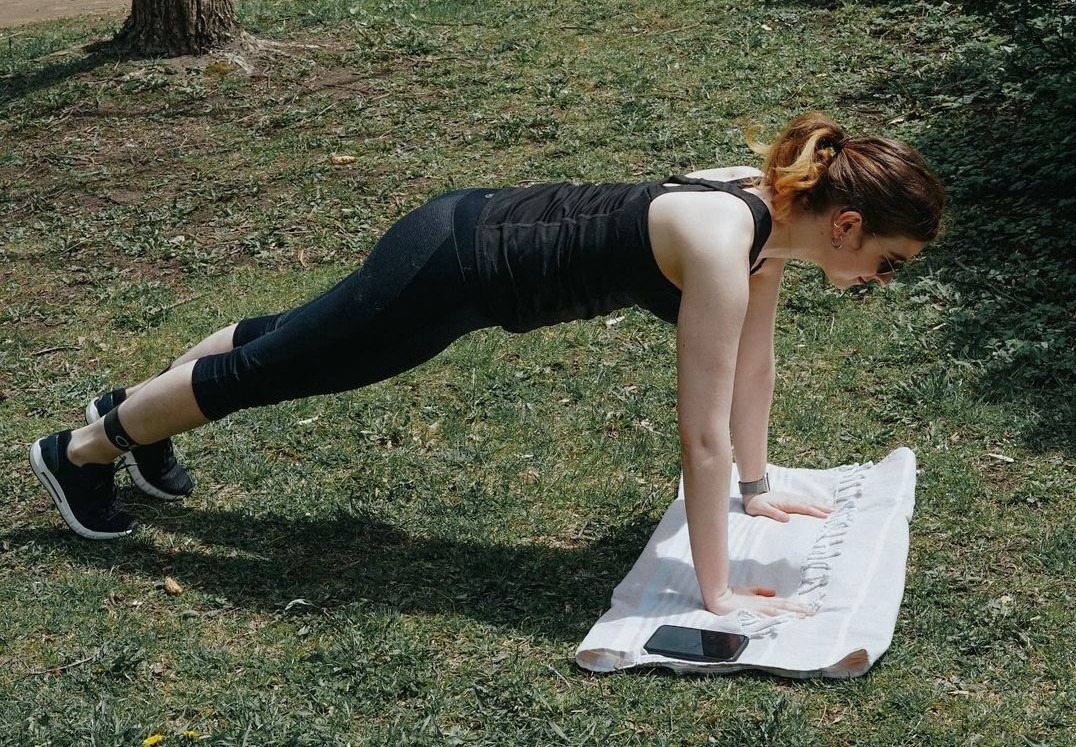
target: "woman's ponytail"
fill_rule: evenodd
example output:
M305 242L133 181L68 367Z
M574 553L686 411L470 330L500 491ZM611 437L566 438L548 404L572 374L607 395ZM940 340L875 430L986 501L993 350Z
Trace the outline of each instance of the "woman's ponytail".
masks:
M836 156L847 137L843 129L833 121L819 113L806 113L792 120L774 143L762 145L749 138L749 147L766 157L763 169L763 181L771 190L771 200L775 219L782 221L787 220L793 205L799 201L808 211L822 206L814 205L818 186L828 178L828 165Z
M748 145L766 158L763 168L762 185L770 188L773 217L780 222L787 221L794 207L817 213L836 208L855 210L863 216L865 230L884 235L903 235L922 241L933 240L940 231L945 199L944 188L916 151L900 141L877 137L849 138L840 126L821 113L807 113L794 118L771 145L761 145L748 132Z

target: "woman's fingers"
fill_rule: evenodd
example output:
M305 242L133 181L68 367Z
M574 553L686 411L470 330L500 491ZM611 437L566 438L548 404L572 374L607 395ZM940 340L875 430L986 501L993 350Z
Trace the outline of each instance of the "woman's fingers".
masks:
M830 505L807 499L794 498L784 501L775 505L787 513L794 513L811 516L817 518L825 518L831 513L834 508Z
M758 501L757 504L752 504L752 507L755 511L755 515L772 519L783 523L788 522L790 518L788 514L770 503L763 501Z
M769 616L776 616L790 613L799 615L804 617L813 615L813 612L805 606L793 603L788 603L779 605L774 604L760 607L755 610Z
M734 588L734 595L730 603L735 608L747 609L766 616L777 616L790 613L797 614L804 617L815 614L811 609L804 605L785 598L777 597L774 589L766 587L748 587L746 588Z
M807 616L813 615L815 613L810 608L802 604L794 602L785 599L781 607L784 612L791 612L802 615Z
M771 492L754 496L745 504L745 510L749 515L765 517L783 523L789 522L791 514L805 515L816 518L826 518L833 510L832 505L799 495L790 493Z
M784 510L788 512L792 512L819 518L826 518L833 509L823 506L816 505L785 506Z
M823 517L828 516L833 510L833 505L815 502L810 507L814 513L812 515Z

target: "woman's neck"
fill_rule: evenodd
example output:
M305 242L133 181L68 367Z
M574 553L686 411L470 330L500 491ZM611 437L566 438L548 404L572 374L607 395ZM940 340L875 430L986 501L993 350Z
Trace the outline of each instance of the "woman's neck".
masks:
M775 220L770 236L760 253L761 258L797 259L817 263L831 245L830 215L813 213L794 207L788 220L779 222Z

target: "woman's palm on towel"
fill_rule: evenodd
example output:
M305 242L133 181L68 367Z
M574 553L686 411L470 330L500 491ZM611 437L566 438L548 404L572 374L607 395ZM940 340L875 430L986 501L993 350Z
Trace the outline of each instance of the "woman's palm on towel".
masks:
M791 514L801 514L821 518L826 518L832 510L832 506L824 502L794 493L779 491L756 494L745 500L745 513L754 516L763 516L781 522L788 522Z
M715 609L709 610L715 614L723 615L736 610L748 610L764 616L774 616L791 613L804 617L814 614L812 610L806 606L783 598L778 598L774 589L766 587L730 587L732 594L726 598L718 602Z

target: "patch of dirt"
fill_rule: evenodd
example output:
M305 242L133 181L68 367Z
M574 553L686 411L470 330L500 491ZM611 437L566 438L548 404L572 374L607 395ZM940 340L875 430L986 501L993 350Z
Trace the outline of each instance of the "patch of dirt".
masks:
M303 83L303 87L298 95L307 95L320 92L326 94L331 100L335 101L352 99L357 97L369 99L378 91L369 81L379 78L387 78L389 74L384 72L375 74L366 73L345 69L331 69L323 73L312 75ZM381 96L388 96L387 92Z
M130 10L130 0L4 0L0 5L0 28L9 28L31 23L67 17L92 14L101 15L105 14L123 18Z

